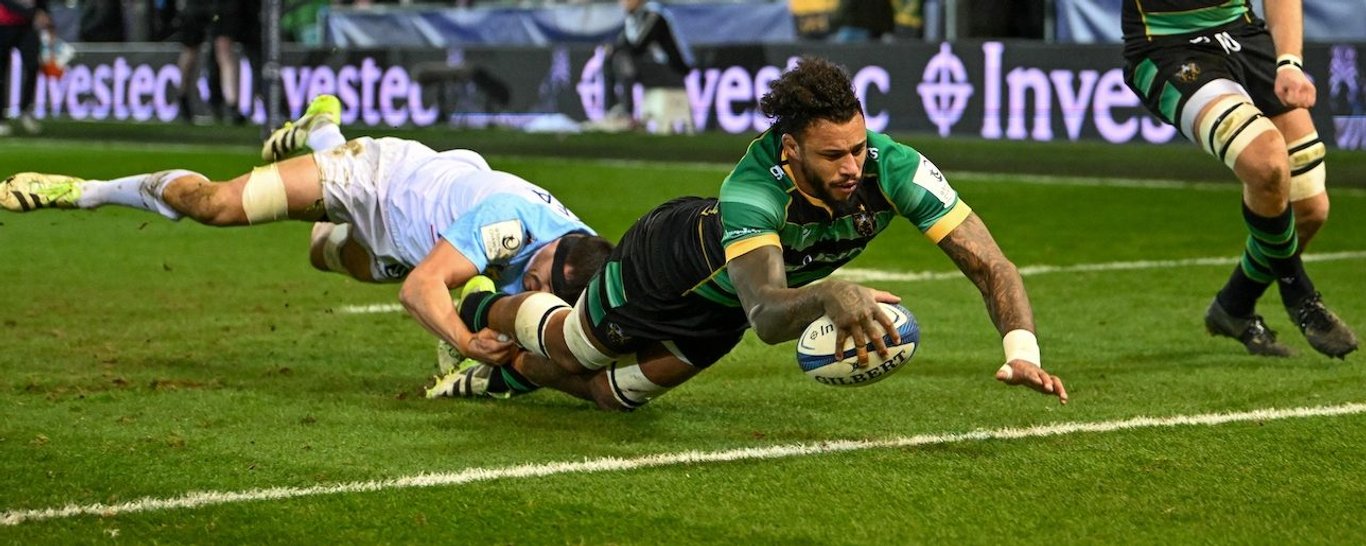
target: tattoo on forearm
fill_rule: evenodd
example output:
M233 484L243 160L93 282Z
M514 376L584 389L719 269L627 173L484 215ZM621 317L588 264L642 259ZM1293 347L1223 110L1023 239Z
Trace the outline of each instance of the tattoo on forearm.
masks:
M957 264L960 269L977 287L982 294L990 316L997 329L1002 333L1021 328L1033 331L1034 327L1031 308L1019 273L1003 254L986 228L976 216L971 216L940 243L941 249Z

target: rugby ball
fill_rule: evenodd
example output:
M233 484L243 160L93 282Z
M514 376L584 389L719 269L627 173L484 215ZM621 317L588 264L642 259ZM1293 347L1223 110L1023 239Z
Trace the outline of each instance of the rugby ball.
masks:
M868 344L869 360L867 366L860 367L852 339L846 339L846 348L837 352L835 346L837 335L835 326L828 316L823 316L810 324L803 332L797 343L797 361L803 372L816 381L827 385L845 387L868 385L882 380L902 367L914 354L919 343L920 331L916 318L904 307L896 304L879 303L883 312L892 319L894 327L900 333L901 343L893 346L890 335L884 335L883 339L889 350L888 356L884 358L877 354L872 343Z

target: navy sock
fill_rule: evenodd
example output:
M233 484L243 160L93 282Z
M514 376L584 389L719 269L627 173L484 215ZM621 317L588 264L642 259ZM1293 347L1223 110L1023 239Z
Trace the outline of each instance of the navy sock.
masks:
M1256 301L1263 295L1270 285L1265 282L1259 282L1249 277L1242 266L1236 266L1224 286L1217 295L1217 299L1221 307L1230 314L1236 317L1247 317L1252 315L1255 310Z

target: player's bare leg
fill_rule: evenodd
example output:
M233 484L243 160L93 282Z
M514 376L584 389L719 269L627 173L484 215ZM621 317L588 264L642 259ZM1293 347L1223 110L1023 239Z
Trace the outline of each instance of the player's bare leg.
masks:
M310 154L258 168L225 182L213 182L202 174L185 170L172 170L134 175L106 181L37 173L18 173L0 182L0 207L16 212L27 212L43 208L96 208L107 205L117 205L155 212L175 221L185 216L207 225L226 226L254 224L286 219L316 220L323 216L322 190L316 163Z
M1196 133L1206 149L1229 165L1243 184L1243 216L1249 232L1241 263L1207 310L1206 327L1211 334L1237 338L1253 355L1284 356L1291 352L1276 341L1276 335L1254 311L1256 301L1270 284L1275 283L1291 316L1315 350L1332 357L1343 357L1357 348L1356 335L1325 306L1303 266L1291 200L1292 160L1282 134L1246 99L1237 95L1225 95L1210 101L1195 118Z

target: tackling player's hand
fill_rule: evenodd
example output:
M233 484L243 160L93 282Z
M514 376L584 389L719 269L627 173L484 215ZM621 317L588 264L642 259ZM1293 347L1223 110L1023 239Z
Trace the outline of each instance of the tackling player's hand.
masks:
M1069 401L1062 379L1048 373L1041 367L1025 360L1016 359L1009 362L998 370L995 375L996 379L1010 385L1021 385L1026 386L1041 393L1056 395L1059 399L1060 403L1065 404Z
M1301 70L1284 69L1277 72L1274 87L1275 93L1282 103L1288 106L1299 108L1312 108L1316 101L1316 89L1314 85Z
M900 303L900 298L890 293L865 287L852 283L836 281L826 281L827 291L823 306L826 315L830 317L837 329L837 347L847 347L846 340L852 339L860 366L868 366L868 344L872 343L877 353L884 358L888 356L889 352L883 339L883 332L890 332L893 344L900 344L900 336L890 317L883 313L878 303Z
M515 356L519 349L515 343L507 336L491 329L486 328L471 336L463 351L465 356L483 362L495 365L507 364Z

